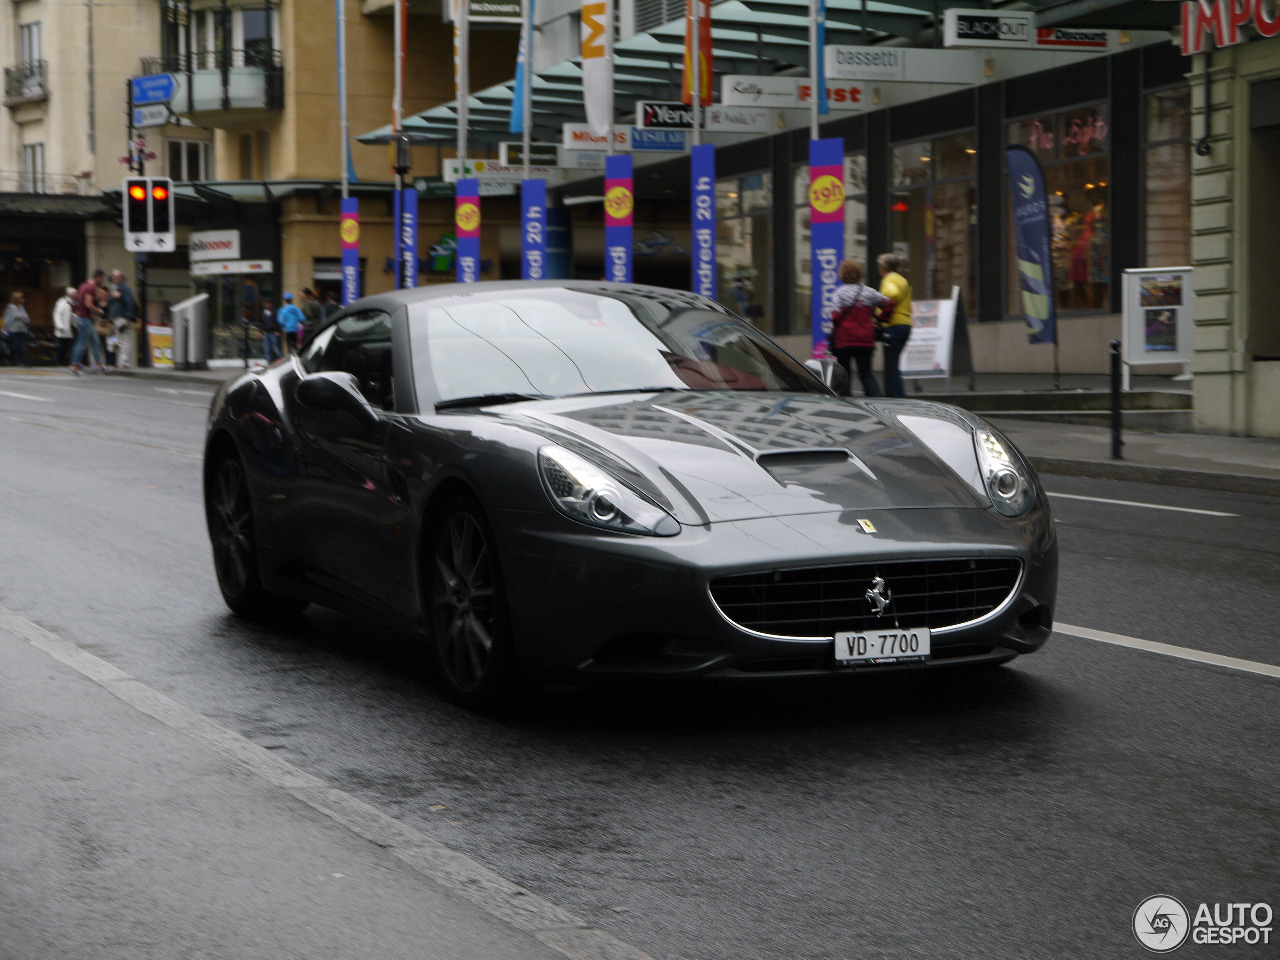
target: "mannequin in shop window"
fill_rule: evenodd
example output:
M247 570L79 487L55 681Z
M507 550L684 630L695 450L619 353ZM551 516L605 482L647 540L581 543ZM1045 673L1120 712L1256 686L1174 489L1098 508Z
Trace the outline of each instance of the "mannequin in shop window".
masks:
M1107 279L1107 256L1105 203L1099 199L1089 207L1080 219L1079 228L1071 247L1069 274L1071 296L1069 305L1071 309L1100 309L1103 305Z

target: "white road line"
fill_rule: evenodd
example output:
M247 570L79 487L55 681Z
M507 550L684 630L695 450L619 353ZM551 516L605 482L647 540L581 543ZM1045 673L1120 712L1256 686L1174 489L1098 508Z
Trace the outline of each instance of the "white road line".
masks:
M571 960L653 960L650 956L524 888L367 803L331 786L236 732L175 701L98 656L0 605L0 632L6 632L79 672L131 707L208 746L360 836L384 848L415 871L498 918L526 932Z
M42 402L53 402L52 398L48 398L8 391L0 390L0 395L21 399Z
M1061 493L1049 492L1050 497L1078 500L1119 505L1173 511L1221 517L1235 517L1239 515L1233 513L1193 508L1162 505L1130 501Z
M1219 666L1280 679L1280 666L1241 659L1158 642L1145 640L1067 624L1056 623L1053 631L1078 637L1211 665Z
M161 387L153 387L157 392L169 394L196 396L203 397L207 399L211 397L210 391L204 391L185 389L180 389Z

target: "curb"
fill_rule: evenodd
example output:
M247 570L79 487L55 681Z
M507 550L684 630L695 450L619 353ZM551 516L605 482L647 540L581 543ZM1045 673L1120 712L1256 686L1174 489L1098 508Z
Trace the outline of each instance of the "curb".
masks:
M1039 473L1159 484L1274 497L1280 497L1280 477L1267 477L1221 473L1112 461L1075 460L1029 455L1032 464Z

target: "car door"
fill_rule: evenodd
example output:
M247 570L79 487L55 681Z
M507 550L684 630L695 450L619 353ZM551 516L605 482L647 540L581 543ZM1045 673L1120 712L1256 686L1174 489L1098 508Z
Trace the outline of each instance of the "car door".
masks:
M284 525L295 546L295 553L311 579L362 605L382 608L385 560L378 531L381 503L396 493L390 488L383 451L394 407L392 320L384 311L368 310L341 319L313 339L299 359L300 375L283 390L287 415L298 444L297 493ZM372 421L345 410L317 408L300 400L297 386L304 378L333 373L352 374L376 416Z

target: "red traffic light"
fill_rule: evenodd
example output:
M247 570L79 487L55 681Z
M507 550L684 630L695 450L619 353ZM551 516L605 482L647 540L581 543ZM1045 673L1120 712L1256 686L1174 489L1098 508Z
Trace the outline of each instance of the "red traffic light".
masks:
M142 201L146 199L146 189L142 184L136 183L129 186L129 194L130 198L136 201Z
M163 185L153 185L152 190L152 197L158 201L163 201L168 200L169 192L167 187Z

